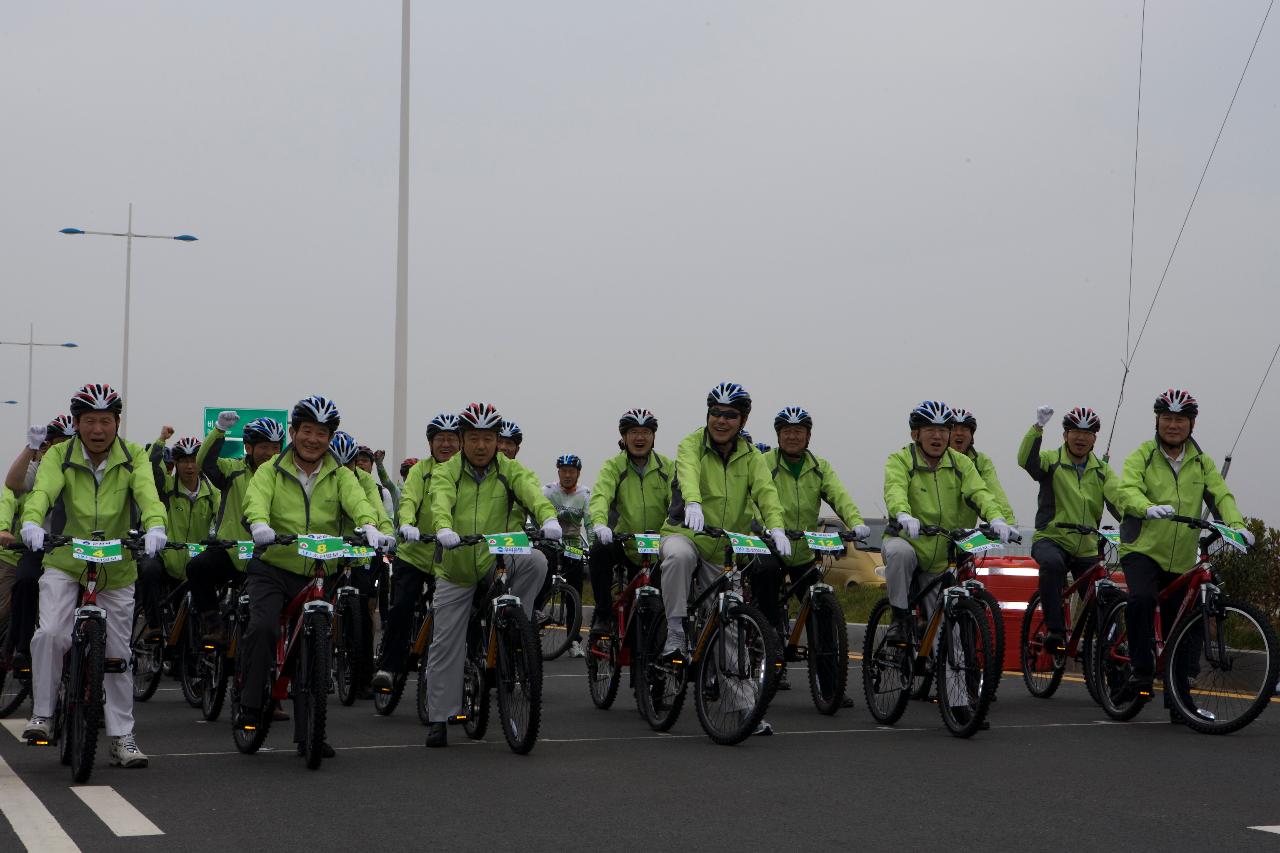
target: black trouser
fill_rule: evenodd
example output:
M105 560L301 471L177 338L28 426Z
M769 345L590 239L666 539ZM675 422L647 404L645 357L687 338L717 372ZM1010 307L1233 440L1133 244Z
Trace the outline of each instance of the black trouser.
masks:
M1120 558L1128 589L1128 600L1126 608L1127 633L1132 669L1137 676L1150 677L1154 674L1154 617L1158 593L1178 578L1178 574L1164 570L1152 559L1144 554L1130 553ZM1161 608L1162 628L1166 638L1171 634L1180 601L1165 601Z
M207 613L216 609L218 605L218 588L225 584L237 582L242 579L242 574L236 567L235 562L227 550L219 548L211 548L192 558L187 564L187 583L192 596L192 605L197 614Z
M170 578L161 559L157 557L143 557L137 560L137 578L135 590L135 605L142 607L146 615L146 623L149 628L162 628L161 609L163 600L171 588Z
M583 560L569 559L558 549L540 546L539 550L547 557L548 567L546 577L535 601L535 610L541 610L544 606L551 589L554 575L562 574L568 584L574 587L581 599L584 583L584 575ZM580 633L575 639L581 639Z
M270 689L267 680L281 632L280 617L285 607L311 580L311 576L288 572L254 558L248 562L244 588L249 597L249 621L242 638L238 654L243 681L241 687L241 706L247 708L262 708L265 699L264 690ZM295 690L294 705L294 742L301 742L305 734L305 696Z
M750 582L754 595L754 602L769 623L778 629L780 633L785 633L784 622L785 613L780 597L784 576L788 582L793 582L800 577L813 565L812 561L800 566L786 566L771 555L759 555L756 569L750 576Z
M1062 594L1065 587L1067 574L1071 574L1073 580L1078 579L1097 562L1097 557L1072 557L1055 541L1040 538L1033 543L1031 554L1039 567L1039 591L1045 627L1050 632L1065 634L1065 623Z
M614 542L608 545L597 543L591 547L589 558L589 571L595 605L595 613L607 613L613 604L613 584L615 575L619 566L625 568L626 584L631 581L641 569L629 560L621 543Z
M15 580L11 593L9 630L6 640L6 651L30 655L30 642L35 630L38 616L38 583L43 570L43 552L24 551L18 561Z
M425 585L433 592L435 579L431 573L422 571L411 564L397 557L393 562L391 572L392 591L390 608L383 628L381 669L394 673L401 673L406 670L408 651L413 639L409 636L412 626L413 611Z

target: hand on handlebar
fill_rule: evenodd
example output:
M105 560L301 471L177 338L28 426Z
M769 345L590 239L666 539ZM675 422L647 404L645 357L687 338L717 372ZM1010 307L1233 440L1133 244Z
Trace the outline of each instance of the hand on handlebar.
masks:
M407 542L418 542L421 538L421 534L418 528L412 525L405 524L399 528L399 533L402 539Z
M603 546L607 546L612 544L614 540L614 535L612 530L606 525L597 524L593 526L593 534L598 542Z
M1013 541L1020 541L1021 537L1015 528L1007 523L1003 518L996 518L989 523L992 530L998 537L1002 544L1007 544Z
M781 557L790 557L792 552L790 541L785 530L778 528L774 528L767 531L775 549Z
M700 503L693 502L687 504L685 508L684 521L684 526L697 533L704 532L705 522Z
M542 526L542 536L547 539L558 541L563 538L563 531L559 522L556 518L549 518Z
M1170 505L1153 505L1147 509L1145 514L1147 519L1161 520L1172 518L1175 513L1174 508Z
M161 526L157 526L148 529L144 535L143 539L144 543L144 551L147 557L156 557L164 548L167 542L167 534L165 528Z
M447 528L442 528L436 532L435 537L437 543L447 550L458 547L461 543L461 538L454 530Z
M377 551L382 552L390 549L394 546L395 542L394 538L379 531L374 524L367 524L361 530L368 545Z
M276 538L276 533L269 525L263 522L256 522L251 525L251 535L255 545L261 547L275 544Z
M921 532L921 525L920 521L906 512L899 512L896 518L897 522L903 529L909 539L914 539L919 537Z
M33 522L23 522L21 530L21 536L24 543L29 550L36 551L42 551L44 547L46 531L39 525Z

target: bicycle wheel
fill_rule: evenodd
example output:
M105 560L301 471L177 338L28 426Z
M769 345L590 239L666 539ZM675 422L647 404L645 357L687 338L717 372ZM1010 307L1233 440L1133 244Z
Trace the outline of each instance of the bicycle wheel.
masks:
M223 649L203 650L196 660L196 666L200 669L205 686L201 696L201 709L203 718L211 723L218 719L225 700L229 678L229 669Z
M294 689L300 691L304 697L303 755L308 769L317 769L321 764L326 733L327 703L331 673L332 638L330 616L321 609L304 614L303 641L298 667L305 679L301 685L295 682Z
M488 681L484 667L484 656L472 656L469 649L464 665L463 694L462 712L465 716L463 728L468 737L474 740L481 740L487 730L489 711L490 694Z
M1003 673L1003 660L1006 646L1004 624L1002 612L999 602L991 592L984 587L977 585L969 585L971 600L983 610L987 619L992 641L992 652L993 658L996 663L995 676L997 683Z
M14 713L30 694L30 684L24 682L12 668L12 660L9 664L0 668L0 718L7 717ZM6 621L4 628L0 630L0 650L7 644L8 625Z
M833 593L823 591L813 595L806 629L808 646L807 668L811 697L818 712L832 716L839 710L846 691L848 670L848 637L842 608Z
M581 622L581 603L577 591L566 583L558 582L553 585L541 610L536 615L538 620L537 629L540 641L541 658L546 661L555 660L567 651L573 639L577 637Z
M333 645L332 656L339 700L343 706L351 706L357 698L357 683L360 655L360 647L363 629L361 608L356 605L358 600L353 596L340 596L333 626Z
M177 618L184 622L178 652L179 679L184 699L194 708L203 709L203 697L208 685L206 674L202 669L198 651L201 647L190 609L189 598L184 602Z
M633 670L636 680L637 707L642 715L654 731L665 732L674 725L682 709L688 681L688 669L687 664L664 659L661 654L667 631L665 612L661 600L651 595L637 600L637 628Z
M78 785L87 782L93 771L100 723L102 718L105 645L105 624L101 621L92 618L82 622L79 642L72 647L73 667L69 694L66 737L69 745L70 763L73 779Z
M977 732L985 718L994 689L993 682L999 669L999 660L994 655L994 641L986 608L971 599L961 598L952 602L949 612L944 613L936 654L937 662L938 702L942 718L949 731L957 737L967 738Z
M1021 668L1025 685L1034 698L1049 698L1056 692L1062 680L1065 668L1065 657L1057 658L1045 650L1044 641L1047 631L1044 621L1044 612L1040 605L1041 600L1039 592L1033 594L1026 608L1021 626L1020 643Z
M1129 641L1127 636L1126 601L1121 599L1108 608L1101 620L1099 629L1093 645L1093 663L1095 683L1100 706L1108 716L1119 721L1126 721L1136 717L1148 699L1135 694L1126 683L1132 671L1129 654Z
M1096 641L1096 626L1097 620L1096 607L1087 614L1081 630L1081 638L1077 654L1077 658L1081 664L1082 676L1087 690L1092 700L1097 704L1101 704L1097 678L1094 663L1095 658L1093 648Z
M729 745L741 742L752 734L767 710L771 684L777 680L776 664L781 654L776 631L754 606L739 603L732 606L717 620L706 640L702 657L695 663L693 676L695 705L700 723L709 737L718 744Z
M931 701L934 673L934 657L926 652L920 657L913 658L914 670L913 668L910 699L918 701ZM918 642L922 636L929 621L925 614L923 606L917 605L913 610L915 630L915 637Z
M1253 721L1269 704L1277 679L1280 660L1275 633L1262 611L1245 601L1220 598L1206 607L1196 608L1176 626L1167 649L1164 682L1168 697L1190 728L1205 734L1224 734L1236 731Z
M881 599L873 608L867 622L863 643L862 678L864 694L868 709L875 720L884 725L893 725L902 717L912 696L912 678L914 654L913 648L887 644L887 634L893 620L892 608L887 597Z
M241 691L244 678L242 657L238 655L236 660L234 677L230 681L229 690L230 712L234 742L238 751L245 754L252 754L257 752L266 740L273 718L272 712L273 702L271 697L274 672L269 672L263 690L263 701L260 709L260 718L256 729L247 731L238 724L241 710ZM239 649L243 622L238 621L234 630L232 641L232 647Z
M504 735L510 749L517 754L527 754L535 745L540 724L542 689L542 663L541 650L532 624L519 606L510 606L497 617L497 656L495 677L499 716Z
M146 642L143 637L147 630L145 608L136 607L134 617L131 670L133 677L133 696L135 701L144 702L150 699L157 690L163 673L162 666L162 641Z
M590 696L596 708L608 710L615 701L619 687L621 670L620 661L621 643L611 630L607 635L590 634L585 656Z

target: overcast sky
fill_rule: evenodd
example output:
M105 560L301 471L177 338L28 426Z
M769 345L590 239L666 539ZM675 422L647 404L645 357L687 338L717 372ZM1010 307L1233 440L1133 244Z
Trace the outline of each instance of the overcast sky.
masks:
M744 383L757 402L751 430L772 443L771 414L786 403L809 407L817 422L812 449L830 459L867 515L880 514L883 459L906 442L906 412L921 398L939 398L976 411L979 447L993 455L1022 521L1033 518L1033 482L1014 465L1014 451L1038 404L1095 406L1111 427L1124 351L1140 2L1006 3L705 2L414 3L410 244L410 433L416 456L430 415L481 398L522 423L527 437L522 458L549 481L556 454L573 450L586 460L586 482L615 447L617 414L639 404L657 412L663 452L702 422L706 389L724 378ZM194 434L205 405L286 406L310 392L333 396L360 442L390 448L395 267L400 2L7 3L0 18L0 269L4 298L0 337L78 341L80 349L37 352L37 419L53 417L83 381L119 382L125 241L58 235L63 226L121 231L132 200L137 232L198 235L198 243L135 243L129 438L145 443L166 423ZM1114 465L1152 432L1151 398L1171 384L1191 389L1203 406L1195 436L1221 463L1277 342L1280 197L1280 20L1266 29L1134 365L1112 452ZM1134 278L1135 327L1142 319L1267 3L1154 2L1148 6ZM1269 446L1280 408L1280 377L1272 377L1241 443L1229 479L1246 513L1280 519L1280 459ZM0 346L0 398L25 399L26 350ZM26 407L0 405L0 433L19 449Z

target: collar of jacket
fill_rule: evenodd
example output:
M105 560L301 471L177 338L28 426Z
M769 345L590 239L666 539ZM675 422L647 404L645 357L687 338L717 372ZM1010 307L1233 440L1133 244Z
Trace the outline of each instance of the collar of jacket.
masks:
M766 453L766 460L772 473L776 474L785 471L790 475L789 461L782 453L781 448L774 448ZM818 461L816 455L806 448L801 459L802 466L797 479L809 471L818 469Z
M72 438L66 445L68 449L64 458L63 467L76 467L92 472L91 464L87 458L83 443L78 435ZM126 466L132 469L132 457L127 453L122 438L118 436L113 441L106 458L104 473L117 466Z
M735 444L734 448L726 462L731 462L743 455L747 454L753 451L753 446L744 440L739 433L735 440ZM719 452L710 438L709 431L704 427L702 428L703 438L702 446L704 455L708 453L714 453L717 457L722 458Z
M954 457L956 452L949 446L945 449L935 468L929 466L921 453L917 444L913 442L908 446L911 456L913 470L930 472L947 468L955 468Z
M299 470L295 460L294 448L290 445L274 458L274 467L278 474L283 474L300 481L300 479L294 470ZM326 451L321 460L320 467L317 472L317 482L336 471L339 466L336 459L331 452ZM284 467L286 460L291 464L288 468Z

